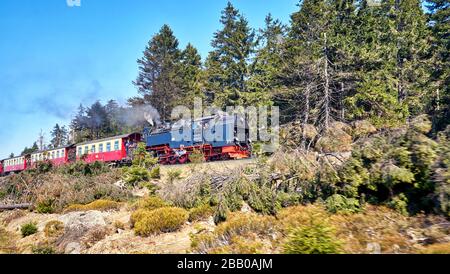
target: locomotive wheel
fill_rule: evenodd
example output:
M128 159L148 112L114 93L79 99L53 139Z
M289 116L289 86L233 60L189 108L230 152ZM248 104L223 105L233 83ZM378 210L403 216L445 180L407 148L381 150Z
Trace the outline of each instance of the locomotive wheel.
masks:
M173 165L177 163L177 158L173 157L175 158L171 158L169 161L170 164Z
M188 160L188 155L186 154L184 155L183 155L178 158L178 162L181 164L183 164L187 162Z

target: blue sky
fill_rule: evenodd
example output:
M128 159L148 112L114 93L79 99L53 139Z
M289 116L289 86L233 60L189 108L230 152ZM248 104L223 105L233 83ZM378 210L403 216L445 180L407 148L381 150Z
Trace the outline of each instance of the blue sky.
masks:
M97 100L104 102L109 99L115 99L123 104L130 97L136 95L136 90L131 83L137 76L137 67L136 60L140 57L149 39L166 23L171 26L182 48L189 42L196 46L204 59L211 49L210 42L214 32L221 27L219 21L221 10L226 6L227 0L81 0L81 7L69 7L65 0L0 0L0 120L0 159L8 157L11 152L19 154L25 146L30 146L37 138L40 129L44 130L48 142L50 129L57 123L68 124L78 105L82 103L87 105ZM232 2L248 19L253 28L263 27L265 16L270 12L285 23L289 23L289 15L297 9L298 0L233 0Z

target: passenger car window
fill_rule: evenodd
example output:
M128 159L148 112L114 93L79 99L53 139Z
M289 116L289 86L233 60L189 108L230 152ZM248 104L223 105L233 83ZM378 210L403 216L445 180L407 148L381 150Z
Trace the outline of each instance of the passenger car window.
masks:
M110 152L111 150L111 144L112 143L108 142L106 148L107 152Z
M119 141L115 141L114 146L114 150L117 150L115 151L119 150Z

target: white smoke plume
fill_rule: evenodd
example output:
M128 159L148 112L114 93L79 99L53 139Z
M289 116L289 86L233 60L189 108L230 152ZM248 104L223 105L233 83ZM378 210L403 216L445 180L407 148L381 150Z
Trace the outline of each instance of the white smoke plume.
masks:
M153 106L149 105L144 105L140 106L136 106L128 108L123 109L122 113L120 115L120 121L125 124L132 126L139 125L148 122L152 126L159 126L161 123L161 118L157 110Z

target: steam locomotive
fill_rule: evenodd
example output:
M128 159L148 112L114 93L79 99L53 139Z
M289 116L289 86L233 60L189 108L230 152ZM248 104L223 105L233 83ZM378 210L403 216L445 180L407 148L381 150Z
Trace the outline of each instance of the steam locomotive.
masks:
M251 142L249 138L249 129L246 119L234 113L234 115L216 115L188 120L180 120L172 125L168 124L151 128L144 128L143 133L134 133L96 140L40 151L25 155L6 159L0 161L0 176L19 172L36 167L37 163L43 161L50 161L53 165L58 166L77 161L83 161L90 163L97 161L120 165L131 164L134 150L139 142L145 142L147 150L159 159L159 163L164 165L173 164L183 164L191 161L190 156L194 153L202 156L205 161L209 161L247 158L251 157Z

